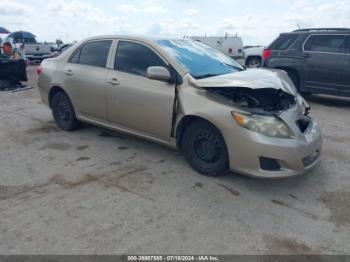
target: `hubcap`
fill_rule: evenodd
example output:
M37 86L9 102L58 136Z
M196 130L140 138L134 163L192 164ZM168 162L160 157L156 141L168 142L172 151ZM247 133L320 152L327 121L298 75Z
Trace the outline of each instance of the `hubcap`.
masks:
M254 60L249 63L249 68L260 68L260 63L258 61Z
M222 151L219 142L215 136L209 133L205 132L201 132L197 137L195 140L194 145L194 150L197 156L202 160L206 162L211 162L211 163L215 162L221 158L221 153Z
M68 103L63 99L59 101L57 108L57 114L58 118L62 121L66 121L69 120L70 113L70 109Z

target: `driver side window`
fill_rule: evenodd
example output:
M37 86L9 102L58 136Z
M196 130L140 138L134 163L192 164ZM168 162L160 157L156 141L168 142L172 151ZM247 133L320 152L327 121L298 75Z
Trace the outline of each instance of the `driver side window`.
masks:
M144 45L138 43L126 41L119 41L115 59L115 63L114 68L115 70L123 72L137 75L145 77L146 76L147 68L151 66L162 66L168 68L168 67L160 57L154 52L149 48Z

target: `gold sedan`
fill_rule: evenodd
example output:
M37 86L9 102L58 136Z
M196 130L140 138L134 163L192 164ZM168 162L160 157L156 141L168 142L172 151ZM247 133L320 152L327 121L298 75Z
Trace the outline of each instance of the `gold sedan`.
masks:
M321 133L317 124L309 115L309 107L306 101L299 95L290 79L284 71L277 70L255 69L246 70L229 57L199 42L186 39L152 39L124 36L103 36L86 39L76 44L55 58L45 60L38 69L39 77L38 84L42 100L52 109L54 119L60 128L67 131L75 130L79 126L79 122L86 122L114 130L138 136L182 150L189 164L202 175L219 175L229 170L240 173L260 177L283 177L301 174L314 167L318 162L322 145Z

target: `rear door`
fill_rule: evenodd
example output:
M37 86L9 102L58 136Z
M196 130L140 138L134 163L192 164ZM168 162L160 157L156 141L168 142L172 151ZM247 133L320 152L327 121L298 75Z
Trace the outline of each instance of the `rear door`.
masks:
M303 46L303 56L305 60L305 88L313 92L320 92L324 93L337 94L340 88L344 85L344 81L343 77L344 73L345 45L345 35L337 34L311 34L306 40Z
M340 93L341 95L350 96L350 35L347 36L346 45L347 46L346 51L344 64L344 86L340 89Z
M78 114L91 120L107 122L106 103L106 79L108 72L106 68L112 40L106 39L108 40L96 40L85 43L71 56L62 73L62 76L64 80L64 86L69 95Z
M167 63L155 50L143 43L135 41L120 40L117 44L117 48L115 57L114 70L110 70L107 79L107 104L109 121L116 126L120 127L165 141L170 140L175 94L175 84L167 82L150 79L146 77L147 68L151 66L161 66L169 68Z

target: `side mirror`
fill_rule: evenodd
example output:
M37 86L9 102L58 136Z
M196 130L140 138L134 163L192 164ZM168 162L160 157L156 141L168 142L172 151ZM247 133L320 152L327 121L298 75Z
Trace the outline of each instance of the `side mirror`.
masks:
M160 66L152 66L147 68L146 76L150 79L158 80L163 81L168 81L172 78L171 77L169 70L167 68Z

